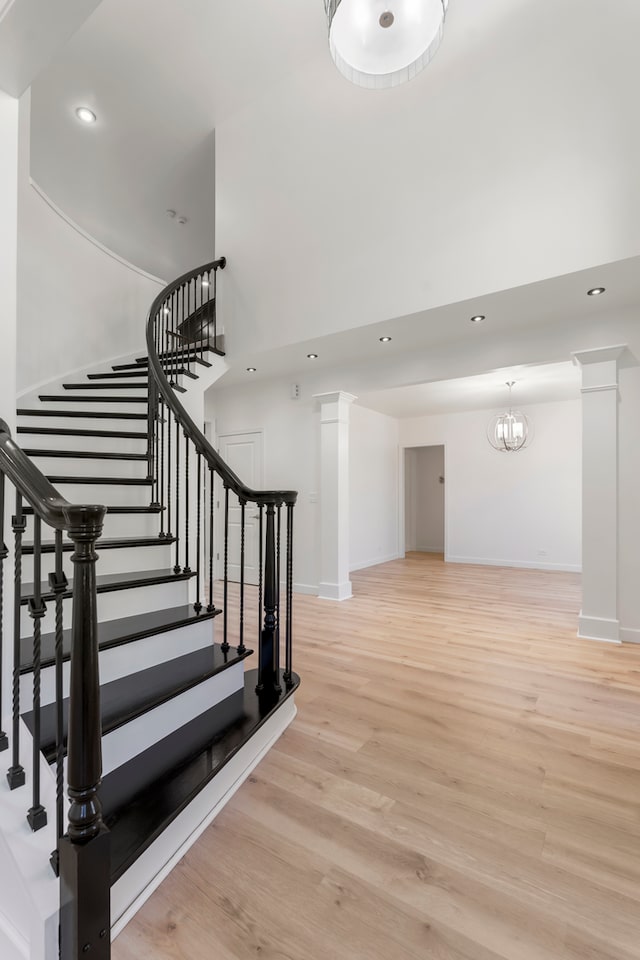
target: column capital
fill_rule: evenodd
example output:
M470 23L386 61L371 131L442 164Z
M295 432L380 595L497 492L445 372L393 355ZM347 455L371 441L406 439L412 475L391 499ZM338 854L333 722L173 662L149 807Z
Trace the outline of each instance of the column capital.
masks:
M627 344L617 345L572 352L571 355L575 364L580 366L584 366L598 363L614 361L616 364L627 349Z
M349 409L351 405L358 397L343 391L330 392L313 395L314 399L318 400L320 405L321 423L332 423L339 422L348 423L349 419Z

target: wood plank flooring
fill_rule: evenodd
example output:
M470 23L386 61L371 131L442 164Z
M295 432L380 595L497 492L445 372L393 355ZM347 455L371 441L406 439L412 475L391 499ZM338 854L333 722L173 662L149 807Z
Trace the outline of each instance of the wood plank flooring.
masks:
M575 638L581 589L577 575L444 564L439 557L411 553L406 559L353 574L355 599L339 604L296 596L295 666L302 676L296 721L212 825L114 943L113 960L511 960L640 960L640 647L603 644Z

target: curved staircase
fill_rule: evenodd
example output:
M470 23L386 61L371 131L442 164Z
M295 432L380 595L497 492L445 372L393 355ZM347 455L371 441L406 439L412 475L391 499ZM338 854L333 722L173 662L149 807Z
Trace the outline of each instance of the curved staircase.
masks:
M4 608L3 663L12 680L11 717L4 714L10 765L7 788L0 795L3 851L10 875L19 875L31 919L26 928L0 904L0 933L12 942L16 957L51 960L58 956L58 921L61 960L90 956L108 960L112 939L224 804L295 715L293 694L300 680L292 671L293 491L249 491L221 460L190 413L202 408L204 388L224 354L215 316L215 282L222 260L183 276L164 291L152 306L147 327L148 356L128 359L73 380L18 409L17 445L0 422L0 516L8 512L8 478L17 490L12 518L15 592L12 623ZM245 584L245 506L254 502L260 519L258 587ZM229 510L234 503L241 511L239 542L230 543ZM239 550L239 584L228 577L229 554ZM27 790L32 794L29 810L14 799Z

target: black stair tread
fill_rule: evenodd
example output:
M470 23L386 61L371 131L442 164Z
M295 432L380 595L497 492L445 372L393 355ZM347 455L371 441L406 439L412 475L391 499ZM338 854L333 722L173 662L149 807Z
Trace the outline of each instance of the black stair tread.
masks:
M52 484L86 484L142 486L146 485L150 485L154 482L147 478L135 478L104 476L95 477L83 476L53 475L48 475L47 478Z
M17 416L53 417L70 418L99 419L147 420L147 415L143 413L91 411L38 409L19 408L17 411ZM65 397L61 399L69 400L73 399L77 400L78 398Z
M137 372L133 371L125 372L115 372L99 374L88 374L89 379L96 381L102 379L107 380L124 377L148 377L148 370L141 365L133 364L137 368ZM199 379L196 374L181 365L182 357L177 367L170 364L163 364L163 369L172 375L186 376L192 379ZM124 384L112 384L118 387L126 385ZM139 384L129 384L132 386L139 386ZM101 386L107 386L107 384L101 384Z
M175 537L168 538L159 536L139 537L132 536L120 538L101 538L96 543L96 549L124 549L129 548L163 546L175 543ZM55 553L55 541L42 541L42 554ZM33 541L23 542L22 549L23 555L33 555ZM69 540L63 540L63 552L72 552L74 548L73 542Z
M122 383L116 382L100 383L102 382L89 381L91 382L85 382L63 383L62 386L64 390L90 390L113 389L141 389L148 390L148 382L134 382L126 381Z
M197 359L203 353L212 353L219 356L225 356L223 351L210 345L205 345L201 351L199 345L197 349L185 349L184 356L190 359ZM176 352L182 355L182 351L178 348L178 350L170 351L166 351L158 355L160 360L166 362L171 362L175 360ZM143 363L148 363L148 357L136 358L136 362Z
M123 505L105 506L105 508L108 514L159 514L164 508L157 506L151 506L143 505L139 506ZM33 508L26 505L23 509L23 513L28 516L33 515Z
M212 643L207 647L203 648L102 685L100 690L102 729L103 736L245 659L253 652L248 650L240 655L234 647L224 652L219 644ZM41 751L49 764L56 759L56 702L46 705L40 709L41 731ZM65 748L66 744L68 713L68 698L63 703L63 724ZM22 716L29 730L33 732L34 711L30 711Z
M147 397L100 396L76 396L71 394L63 395L39 395L39 399L44 402L72 402L77 403L81 402L92 403L142 403L147 404ZM91 413L87 413L88 417L95 416Z
M143 377L149 376L147 372L136 364L134 364L135 370L129 369L128 372L110 372L87 374L88 380L118 379L133 378L138 376ZM112 371L123 371L123 367L114 367Z
M246 672L244 689L235 693L104 777L100 790L105 822L111 833L111 880L114 884L135 861L263 724L299 686L299 679L294 673L292 685L288 690L282 678L281 683L283 692L270 700L260 699L256 693L257 670Z
M195 576L195 572L185 573L174 573L172 569L135 571L98 575L96 579L98 593L104 593L164 583L176 582L190 579ZM25 606L33 595L34 589L34 583L23 583L21 593L21 604ZM41 585L42 599L48 602L55 597L48 584L44 581ZM72 596L73 581L69 580L68 588L62 596L66 598Z
M18 434L40 435L72 436L95 437L120 439L124 438L131 439L138 439L147 440L147 432L141 432L121 430L107 430L76 428L65 428L30 426L20 426L16 428Z
M161 512L164 508L156 506L146 506L114 505L105 507L107 513L114 514L156 514ZM28 516L32 516L34 511L32 507L24 505L23 509L23 513Z
M180 628L201 620L209 620L219 615L222 611L218 609L208 611L205 607L198 615L192 605L188 604L112 620L99 622L98 633L99 649L104 650L119 646L150 636ZM47 633L42 636L42 647L41 664L43 668L51 666L55 663L55 633ZM23 637L21 641L20 673L28 673L32 671L33 642L31 637ZM69 660L71 645L71 629L63 630L63 660Z
M148 356L137 360L131 363L114 365L111 369L115 371L126 370L134 370L143 371L148 365ZM181 354L181 359L191 362L195 362L210 368L212 364L192 352L189 353ZM171 367L175 360L175 353L172 358L167 357L161 361L163 368Z
M100 459L134 461L148 461L148 456L144 453L127 453L87 450L76 451L72 450L42 449L31 449L24 449L24 453L31 457L51 457L79 459Z

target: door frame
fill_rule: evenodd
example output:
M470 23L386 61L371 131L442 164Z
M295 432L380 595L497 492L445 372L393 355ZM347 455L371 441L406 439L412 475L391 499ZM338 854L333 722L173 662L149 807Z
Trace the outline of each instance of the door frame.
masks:
M260 476L255 488L259 490L264 488L265 464L265 432L263 427L253 429L231 430L222 433L212 432L213 439L212 444L220 455L221 441L226 437L237 437L245 435L259 435L261 448L261 463ZM215 515L215 522L214 531L215 543L222 544L224 537L224 523L222 505L222 497L217 498L214 491ZM214 566L214 575L216 580L222 580L224 573L224 560L222 551L216 551Z
M444 500L444 561L448 563L449 551L449 501L447 490L449 473L448 458L448 444L443 440L439 442L406 443L399 446L398 451L398 532L399 558L405 558L406 554L405 520L406 506L405 500L406 496L405 477L406 450L411 449L418 449L428 447L444 447L444 475L445 479Z

